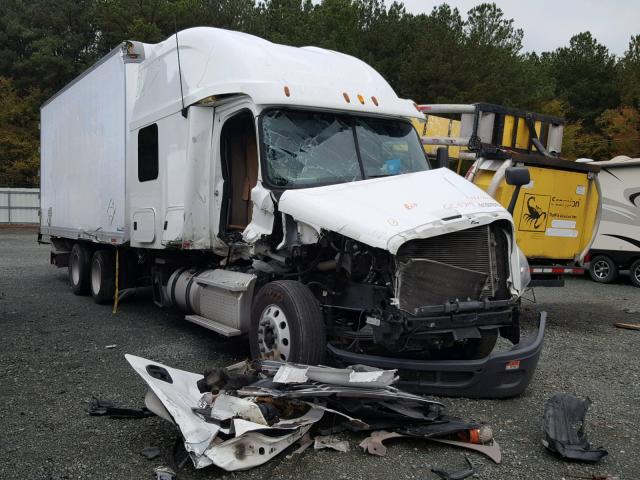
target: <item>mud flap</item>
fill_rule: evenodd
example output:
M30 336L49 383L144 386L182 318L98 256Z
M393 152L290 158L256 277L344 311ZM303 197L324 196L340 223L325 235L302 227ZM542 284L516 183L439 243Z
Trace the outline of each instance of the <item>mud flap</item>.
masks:
M556 394L547 401L544 412L543 421L544 437L542 443L549 450L567 459L590 462L598 462L609 453L602 448L592 448L587 439L584 426L587 410L590 403L589 399L583 400L568 394Z

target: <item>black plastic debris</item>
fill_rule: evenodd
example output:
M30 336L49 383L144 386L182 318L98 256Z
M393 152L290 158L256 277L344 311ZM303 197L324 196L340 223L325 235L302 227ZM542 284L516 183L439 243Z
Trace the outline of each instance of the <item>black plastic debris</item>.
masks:
M88 412L90 416L107 416L113 418L144 418L156 415L145 407L139 408L133 408L119 407L115 402L108 400L103 400L93 397L89 403Z
M431 471L437 475L443 480L462 480L467 478L477 473L477 469L473 465L467 456L465 454L465 459L467 464L469 468L455 472L450 473L438 468L432 468Z
M588 441L585 431L585 419L588 408L591 402L588 398L584 400L568 394L556 394L546 402L543 418L543 429L544 437L542 442L545 447L566 459L589 462L598 462L609 453L603 448L593 448Z
M142 449L140 453L141 455L150 460L157 458L161 453L160 448L152 446L150 446Z

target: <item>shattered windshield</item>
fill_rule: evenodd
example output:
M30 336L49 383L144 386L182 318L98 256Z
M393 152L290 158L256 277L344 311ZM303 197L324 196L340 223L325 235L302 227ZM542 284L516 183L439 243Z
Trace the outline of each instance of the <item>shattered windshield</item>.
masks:
M266 162L266 175L271 184L287 188L306 187L332 183L339 183L426 170L428 165L417 135L410 123L397 120L361 117L326 113L280 110L272 110L265 114L262 121L262 138Z

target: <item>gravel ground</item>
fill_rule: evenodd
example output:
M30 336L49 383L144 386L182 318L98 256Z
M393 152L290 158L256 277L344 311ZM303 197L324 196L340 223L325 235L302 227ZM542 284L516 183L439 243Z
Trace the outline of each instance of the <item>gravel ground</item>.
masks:
M37 244L34 230L0 229L0 322L2 327L0 357L1 404L0 429L0 479L151 479L153 467L168 462L169 452L176 435L171 425L160 419L116 420L86 415L87 402L93 395L131 406L142 406L146 387L122 356L131 353L197 373L210 366L222 366L247 357L248 349L244 339L225 340L213 333L184 321L180 312L158 309L143 299L123 303L115 316L108 307L95 305L90 298L73 296L66 281L66 270L48 266L49 247ZM524 326L531 328L541 309L550 312L544 351L534 380L522 397L506 400L443 399L453 415L490 423L503 450L503 463L496 466L478 454L469 455L480 468L480 479L567 479L609 473L626 480L640 478L640 441L638 435L640 403L640 332L613 328L613 321L640 321L640 291L623 280L613 285L598 285L586 279L574 279L563 288L536 289L536 303L525 301ZM363 435L346 435L353 449L348 453L309 450L291 461L281 456L261 467L232 475L212 467L196 471L189 465L178 473L181 479L225 478L252 479L274 478L337 479L409 478L436 479L429 469L432 465L452 471L465 467L462 451L415 440L391 440L386 458L368 456L356 447ZM544 401L559 391L593 399L586 426L591 442L607 447L610 455L597 465L569 463L552 456L541 445L541 418ZM162 457L149 461L139 453L146 446L161 447Z

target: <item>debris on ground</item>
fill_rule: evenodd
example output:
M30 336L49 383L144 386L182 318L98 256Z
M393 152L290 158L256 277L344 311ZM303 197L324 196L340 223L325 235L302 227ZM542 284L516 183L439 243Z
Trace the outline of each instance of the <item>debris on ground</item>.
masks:
M296 444L297 448L285 458L290 459L297 455L299 455L306 451L310 446L314 444L314 440L310 434L306 433Z
M619 476L607 475L609 474L603 475L599 475L595 474L591 476L570 476L570 478L589 480L620 480Z
M150 447L146 447L142 450L140 451L141 455L150 460L157 458L161 453L160 448L151 446Z
M593 449L588 441L585 431L585 419L588 408L591 402L588 398L584 400L568 394L556 394L546 402L543 419L543 428L544 436L542 443L547 449L558 454L566 459L590 462L598 462L609 453L601 447Z
M465 459L468 465L466 469L451 473L438 468L431 468L431 471L437 475L443 480L462 480L467 478L477 473L477 469L473 465L467 456L465 455Z
M341 452L348 452L350 449L350 445L348 441L339 439L334 436L316 436L314 439L314 450L327 449L332 449Z
M497 464L501 464L501 450L497 442L492 438L485 439L485 443L473 443L465 441L453 440L445 438L427 437L422 437L432 441L473 450L483 454L489 458ZM362 448L367 452L374 455L385 456L388 448L382 443L386 440L394 438L398 438L419 437L419 435L412 435L382 430L371 432L371 435L363 440L359 445Z
M614 325L615 327L624 329L635 330L640 330L640 324L635 323L621 322L615 322Z
M176 480L177 478L176 474L173 469L165 466L159 466L154 469L154 480Z
M111 345L107 345L106 344L105 349L113 349L117 347L117 345L115 344L109 344Z
M108 400L104 400L93 397L89 403L88 412L90 416L107 416L113 418L144 418L156 415L145 407L141 408L135 408L119 407L115 402Z
M501 450L493 440L491 430L482 425L448 416L442 403L397 389L392 385L399 379L395 370L383 370L357 365L346 368L336 368L291 364L268 360L238 363L223 369L212 369L201 375L172 368L140 357L125 355L127 361L151 388L145 398L145 404L150 411L172 423L180 430L185 449L196 468L215 465L227 471L244 470L263 464L295 444L301 445L293 454L302 452L313 443L315 449L326 448L347 452L350 443L336 438L335 433L342 431L372 431L372 438L380 444L371 453L385 449L381 442L392 435L436 440L481 451L482 446L492 451L494 460ZM329 435L316 437L313 441L307 432L322 420L325 413L333 415ZM469 442L492 442L486 445Z

